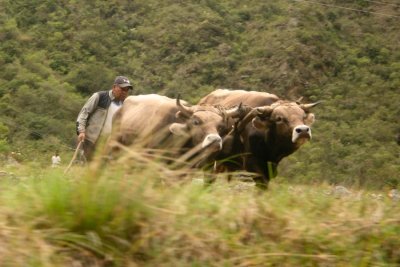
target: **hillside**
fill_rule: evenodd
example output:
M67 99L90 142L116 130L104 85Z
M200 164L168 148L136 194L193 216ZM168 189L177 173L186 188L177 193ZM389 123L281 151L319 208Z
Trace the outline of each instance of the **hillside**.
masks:
M20 151L24 162L47 162L55 149L68 154L74 146L74 131L75 119L86 98L95 91L109 89L115 76L121 74L129 76L135 85L134 93L158 93L174 97L178 94L193 104L202 96L216 88L229 88L264 91L292 100L304 95L304 102L324 101L315 111L317 120L313 128L313 141L285 160L280 167L280 175L289 181L314 183L322 181L371 187L379 187L398 183L400 170L399 146L395 143L400 127L400 4L375 1L293 1L289 0L269 1L229 1L206 0L190 1L120 0L100 1L50 0L14 1L0 0L0 154L5 155L13 151Z

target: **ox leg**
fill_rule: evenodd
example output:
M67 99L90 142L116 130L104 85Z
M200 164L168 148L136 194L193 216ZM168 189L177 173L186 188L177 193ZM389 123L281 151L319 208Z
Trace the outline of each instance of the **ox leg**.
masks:
M209 186L215 182L216 180L216 173L214 173L215 163L213 166L209 167L203 168L203 178L204 184L205 186Z
M214 183L216 180L216 176L214 174L208 173L204 173L204 179L203 177L204 185L207 187Z
M261 190L263 190L263 191L268 189L268 182L269 184L268 180L261 176L260 176L253 178L253 179L257 188Z
M228 165L226 163L218 161L215 161L213 172L214 172L214 175L216 175L220 173L227 173L226 176L227 181L230 182L231 182L232 178L232 174L230 170Z
M256 176L252 178L257 188L264 191L268 189L269 178L268 176L263 169L259 167L264 165L263 164L259 162L254 158L250 157L245 160L245 167L246 171L256 174Z
M260 169L256 168L255 173L257 173L257 175L254 179L255 183L256 183L256 187L262 190L267 190L270 179L267 168ZM258 163L260 164L256 166L261 166L262 164L263 163ZM263 166L265 166L264 164Z

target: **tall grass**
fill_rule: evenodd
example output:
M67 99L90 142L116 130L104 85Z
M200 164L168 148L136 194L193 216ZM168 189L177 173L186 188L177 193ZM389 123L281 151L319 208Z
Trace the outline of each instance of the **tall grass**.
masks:
M17 173L18 182L5 178L1 181L0 198L0 266L400 266L400 204L386 197L374 198L371 192L356 191L343 196L333 194L330 187L323 184L312 186L290 185L282 178L273 181L268 192L260 193L252 184L235 181L228 184L223 177L207 188L200 183L191 181L192 177L200 178L201 174L186 170L170 171L157 160L150 164L134 153L100 169L96 163L87 167L75 167L66 175L59 169L43 169L36 171L26 168Z

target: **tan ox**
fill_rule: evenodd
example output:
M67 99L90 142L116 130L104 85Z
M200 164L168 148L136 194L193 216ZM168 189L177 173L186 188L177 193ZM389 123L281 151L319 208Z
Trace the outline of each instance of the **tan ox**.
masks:
M310 109L319 103L307 104L302 104L295 102L281 100L275 95L263 92L236 90L218 89L201 99L199 104L216 104L228 107L242 103L254 109L240 122L230 136L226 136L223 146L224 148L219 155L217 159L231 159L223 161L217 169L230 171L239 170L245 170L256 174L254 180L259 188L266 188L270 179L275 176L278 163L285 157L293 153L305 142L311 138L311 129L310 127L314 120L314 115L310 113Z
M167 97L154 94L142 95L128 97L121 108L115 115L113 119L113 132L111 140L115 140L125 145L138 144L146 148L150 148L174 150L179 156L191 149L196 148L199 153L206 153L211 154L222 149L222 136L228 132L228 118L239 114L240 108L234 108L227 110L207 105L195 105L190 107L183 105L179 99L172 99Z

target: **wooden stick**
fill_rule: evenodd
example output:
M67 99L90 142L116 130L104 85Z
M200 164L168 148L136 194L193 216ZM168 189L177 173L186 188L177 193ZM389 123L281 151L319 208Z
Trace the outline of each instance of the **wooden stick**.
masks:
M76 158L77 155L83 142L84 141L80 141L78 144L73 156L67 168L65 169L64 174L66 174L72 165L72 164Z

